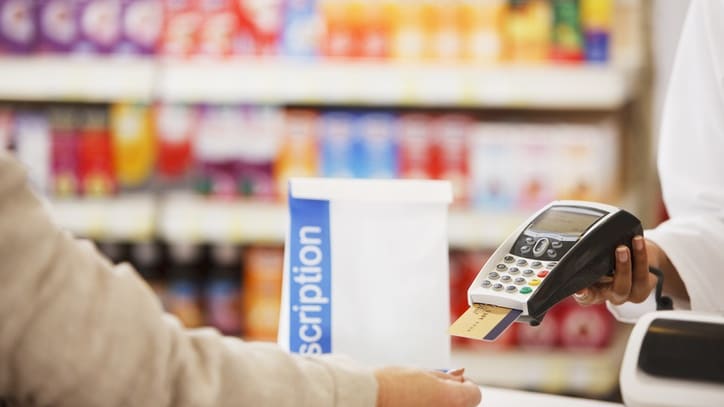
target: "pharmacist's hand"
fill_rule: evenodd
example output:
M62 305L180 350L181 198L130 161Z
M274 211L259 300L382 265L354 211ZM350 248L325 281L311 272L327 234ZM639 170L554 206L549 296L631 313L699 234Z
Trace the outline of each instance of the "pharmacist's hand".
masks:
M377 407L421 407L430 406L473 407L479 405L481 398L481 394L478 386L464 378L462 369L449 373L394 367L388 367L374 371L378 384Z
M615 252L616 264L613 278L607 277L590 287L577 292L574 297L581 305L590 305L608 301L615 305L619 305L627 302L640 303L647 299L657 282L657 277L649 272L649 259L658 259L661 251L656 245L640 236L635 236L632 242L633 252L633 262L629 249L624 245L617 247Z

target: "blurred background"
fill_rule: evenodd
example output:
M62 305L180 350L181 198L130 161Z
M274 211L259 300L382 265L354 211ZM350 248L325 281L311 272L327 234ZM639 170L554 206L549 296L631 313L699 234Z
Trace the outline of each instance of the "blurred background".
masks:
M666 83L687 1L651 0L0 0L0 145L11 149L28 167L33 187L49 198L56 221L77 235L92 239L113 261L130 261L157 292L164 306L190 327L212 325L224 333L252 340L275 340L280 297L287 179L291 176L448 179L456 192L449 218L451 318L467 309L465 290L496 245L535 210L554 199L596 200L627 208L652 227L666 216L660 198L655 168L656 136ZM629 328L615 322L603 307L583 308L566 301L552 310L538 329L517 324L493 345L453 339L453 359L475 380L483 384L613 400L619 399L617 374Z

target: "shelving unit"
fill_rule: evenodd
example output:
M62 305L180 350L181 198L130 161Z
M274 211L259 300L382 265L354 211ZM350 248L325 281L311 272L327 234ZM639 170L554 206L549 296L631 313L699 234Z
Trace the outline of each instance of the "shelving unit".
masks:
M635 92L634 70L628 68L588 65L484 66L432 63L421 64L381 62L322 62L276 59L177 60L112 57L79 57L40 56L28 58L14 57L0 57L0 100L107 102L125 100L148 102L155 100L191 103L331 104L360 105L476 107L482 108L612 110L624 105Z
M151 59L122 57L105 58L76 56L48 56L16 57L2 56L0 60L0 99L22 101L91 102L104 102L120 100L129 100L149 103L153 97L154 77L157 73L155 61Z

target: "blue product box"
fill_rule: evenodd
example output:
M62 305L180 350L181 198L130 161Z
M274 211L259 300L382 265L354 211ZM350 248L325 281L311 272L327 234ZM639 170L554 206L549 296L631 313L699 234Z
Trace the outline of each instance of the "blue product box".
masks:
M352 145L352 169L355 177L366 178L395 178L399 172L397 145L395 134L396 118L394 114L384 112L360 113L356 119L355 136Z
M353 168L353 145L355 115L349 112L335 111L326 112L321 115L321 128L320 133L321 137L321 172L323 177L351 177L355 176Z

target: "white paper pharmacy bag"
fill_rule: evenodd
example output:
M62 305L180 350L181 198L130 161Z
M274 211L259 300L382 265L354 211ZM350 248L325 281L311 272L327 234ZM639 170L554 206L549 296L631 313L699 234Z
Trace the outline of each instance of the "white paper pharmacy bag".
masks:
M312 179L291 179L289 193L290 223L286 237L284 274L278 343L293 353L308 354L331 353L348 355L370 365L404 365L428 368L445 368L449 367L450 345L447 329L449 322L449 299L447 221L447 208L452 198L451 185L444 181L395 180Z

